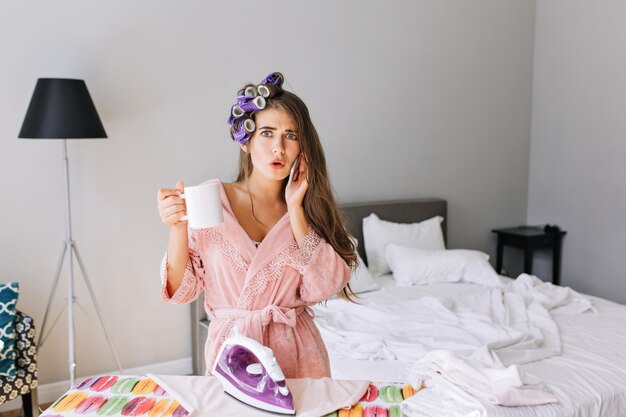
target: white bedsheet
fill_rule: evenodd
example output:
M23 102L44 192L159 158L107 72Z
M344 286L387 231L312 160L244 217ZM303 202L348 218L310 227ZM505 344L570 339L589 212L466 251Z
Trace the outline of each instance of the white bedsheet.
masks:
M341 300L331 300L324 306L316 307L316 322L329 349L333 377L345 379L371 379L377 381L405 382L417 358L427 351L436 348L444 348L486 359L485 352L480 350L481 337L494 336L505 342L496 357L506 364L513 359L528 362L522 368L543 380L575 416L626 416L626 307L600 299L593 299L598 312L571 315L557 314L558 310L553 310L552 326L556 329L556 336L548 331L551 326L539 310L530 309L531 316L538 314L531 322L539 324L535 339L515 341L515 331L481 327L480 317L467 313L455 328L453 316L446 316L446 299L462 294L465 299L485 300L488 289L469 284L443 284L418 287L395 287L391 278L385 278L383 290L365 294L360 306L350 305ZM559 407L542 406L545 413L535 407L526 412L520 407L516 407L518 415L534 415L557 416L565 414ZM544 348L525 357L514 349L532 341L545 340ZM407 331L408 325L416 317L425 324L433 319L432 310L438 320L435 325L421 325L415 330ZM479 334L467 334L467 323L479 325L473 332ZM578 310L584 307L575 301L567 304L571 309ZM488 415L514 415L493 413Z
M444 349L483 363L487 366L505 366L530 362L560 354L561 346L559 331L550 313L557 309L573 314L592 309L591 304L586 298L566 288L551 285L524 273L516 280L505 285L504 289L478 287L477 292L457 294L442 293L410 298L404 297L412 287L389 288L368 294L361 304L347 303L341 299L329 301L326 306L316 306L317 324L322 332L324 339L333 351L354 359L384 360L389 359L414 362L430 351Z

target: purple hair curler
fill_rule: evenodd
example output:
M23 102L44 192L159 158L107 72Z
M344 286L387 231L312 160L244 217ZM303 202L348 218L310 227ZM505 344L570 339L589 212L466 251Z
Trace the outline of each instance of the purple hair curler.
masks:
M273 72L268 75L261 83L262 84L268 84L273 85L279 87L281 87L284 81L284 76L279 72Z
M256 126L255 122L251 119L246 119L243 124L243 128L244 128L246 132L251 133L255 131L256 127Z
M242 94L241 94L236 97L238 104L241 104L247 101L254 99L257 96L249 96Z
M238 105L233 105L231 108L231 114L234 119L237 119L241 117L245 114L245 111Z
M257 86L257 90L260 96L264 97L265 98L270 98L276 95L279 89L275 86L270 84L261 84Z
M250 137L250 136L243 126L233 126L231 129L231 135L234 141L238 142L242 144L248 141Z
M237 119L232 116L232 113L231 113L228 118L227 123L232 126L234 124Z
M251 137L251 134L255 131L256 127L255 123L251 118L245 118L234 121L231 127L231 136L233 140L242 144L246 143Z
M252 85L249 86L244 89L244 94L245 96L249 96L256 97L258 94L258 92L256 87Z
M241 104L234 106L247 113L262 110L266 105L266 99L260 96L258 96L251 100Z

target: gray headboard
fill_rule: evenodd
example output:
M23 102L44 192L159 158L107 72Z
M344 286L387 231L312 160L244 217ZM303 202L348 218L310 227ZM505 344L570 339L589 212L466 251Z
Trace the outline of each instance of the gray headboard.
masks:
M363 260L367 263L363 244L362 219L374 212L380 219L398 223L412 223L421 221L438 215L443 217L442 229L444 237L446 240L447 212L447 204L446 200L433 198L434 199L421 199L394 201L365 203L357 203L342 205L341 210L345 218L347 227L350 232L359 242L358 251Z

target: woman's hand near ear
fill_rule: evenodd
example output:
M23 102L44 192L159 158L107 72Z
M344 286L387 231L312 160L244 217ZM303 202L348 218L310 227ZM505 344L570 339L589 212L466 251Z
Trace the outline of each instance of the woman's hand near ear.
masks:
M291 210L302 206L305 194L308 189L308 162L304 154L300 154L301 156L297 171L295 171L291 182L285 190L285 200L287 204L288 210Z
M285 196L292 229L297 242L300 247L304 238L308 233L309 229L309 225L304 212L303 203L304 197L308 189L308 162L303 153L298 169L294 174L291 182L285 190Z

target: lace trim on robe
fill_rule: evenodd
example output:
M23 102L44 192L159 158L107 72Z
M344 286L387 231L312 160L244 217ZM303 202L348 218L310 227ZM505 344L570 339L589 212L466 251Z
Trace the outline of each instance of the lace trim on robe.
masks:
M215 228L209 228L205 229L202 229L202 233L207 235L219 249L221 253L225 255L240 272L246 273L248 269L249 264L237 249L231 242L224 238L221 232Z
M161 296L164 301L175 303L181 303L183 300L191 290L197 286L193 279L194 273L194 268L198 271L202 271L202 276L204 276L204 266L202 260L194 251L190 251L188 261L185 268L183 279L179 287L174 294L170 297L167 291L167 267L168 253L166 252L161 263L160 269L161 281Z
M294 267L301 273L304 271L317 247L322 240L310 226L308 232L303 239L302 247L299 248L295 240L287 247L274 256L268 263L263 266L255 276L251 277L245 285L237 305L238 309L250 309L253 299L258 296L264 293L270 280L279 278L282 274L284 267L288 264Z
M314 230L311 226L303 239L300 247L296 247L294 251L290 255L290 265L303 274L311 259L322 239Z
M252 277L248 280L243 289L236 308L243 309L250 309L254 298L264 293L271 279L277 279L281 275L283 270L289 259L289 255L293 250L296 245L294 241L292 244L278 253L268 262Z

